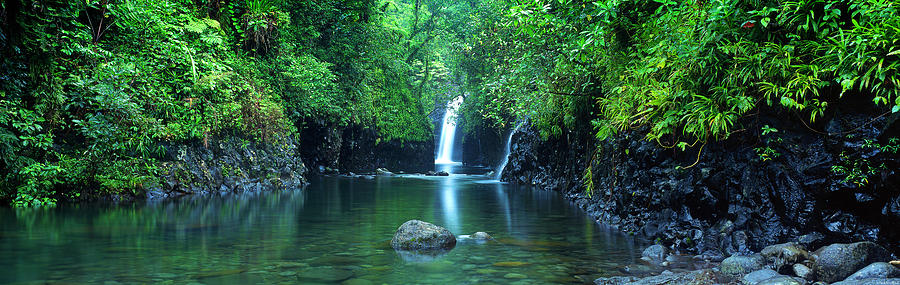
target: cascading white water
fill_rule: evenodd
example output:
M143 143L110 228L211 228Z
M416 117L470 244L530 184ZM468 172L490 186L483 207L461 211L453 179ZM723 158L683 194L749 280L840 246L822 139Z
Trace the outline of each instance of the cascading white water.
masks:
M518 124L510 133L507 139L506 146L506 152L503 160L495 174L495 179L499 180L502 176L503 171L508 163L511 150L512 137L519 129L524 123L524 121Z
M438 154L435 160L435 164L457 164L452 159L456 129L456 120L457 118L456 113L463 100L463 96L459 96L448 102L447 108L443 120L439 145Z

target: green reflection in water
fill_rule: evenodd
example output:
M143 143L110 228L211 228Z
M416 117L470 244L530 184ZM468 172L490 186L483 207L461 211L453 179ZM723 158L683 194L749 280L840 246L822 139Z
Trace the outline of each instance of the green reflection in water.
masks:
M373 180L345 178L314 178L310 187L289 191L238 194L221 197L189 197L180 200L136 205L74 205L42 210L0 209L0 283L42 281L84 283L170 283L177 284L332 283L375 284L582 283L614 272L618 266L634 263L639 256L638 247L630 240L615 232L603 229L585 217L583 213L551 192L490 182L483 176L453 175L449 177L377 177ZM419 219L443 225L459 236L485 230L496 238L495 242L483 243L462 239L454 250L435 259L419 256L405 259L389 248L389 241L397 227L408 219Z

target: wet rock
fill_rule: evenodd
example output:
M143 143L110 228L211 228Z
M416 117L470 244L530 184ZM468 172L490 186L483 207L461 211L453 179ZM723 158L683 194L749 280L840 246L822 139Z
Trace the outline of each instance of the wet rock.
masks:
M799 277L808 280L813 280L814 275L812 269L803 264L794 264L792 267L794 274Z
M435 250L439 249L448 250L453 248L456 244L456 238L450 231L442 227L429 223L417 220L410 220L400 226L391 241L391 246L397 250Z
M491 240L494 238L485 232L477 232L473 234L470 237L476 240L485 241Z
M653 245L645 249L642 253L642 257L641 259L646 261L652 264L659 264L666 261L666 257L668 253L668 249L662 245L656 244L658 245Z
M735 276L742 275L758 270L763 269L766 265L765 260L760 254L755 254L750 256L736 255L726 258L719 266L720 270L723 274Z
M900 269L888 263L884 262L877 262L869 265L849 276L844 280L859 280L875 278L900 278Z
M866 266L872 263L882 261L887 261L891 258L887 250L880 246L871 242L859 242L850 244L834 244L821 248L814 253L815 259L814 271L817 278L822 281L829 282L835 282L840 281Z
M774 269L779 272L782 272L782 268L790 269L790 266L798 262L808 259L809 255L807 251L795 243L784 243L782 244L772 245L763 249L760 254L770 263L774 263Z
M744 276L741 280L742 284L747 285L755 285L763 281L780 275L775 271L771 269L762 269L760 270L754 271Z
M383 176L389 176L394 175L393 173L384 168L377 168L375 171L376 175Z
M875 278L871 279L853 280L849 280L838 282L833 283L830 285L900 285L900 278Z

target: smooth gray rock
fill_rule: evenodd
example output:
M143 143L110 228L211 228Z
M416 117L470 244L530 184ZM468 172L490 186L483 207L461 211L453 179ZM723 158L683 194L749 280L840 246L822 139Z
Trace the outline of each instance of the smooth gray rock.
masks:
M900 278L873 278L871 279L853 280L849 280L833 283L830 285L900 285Z
M781 272L782 267L789 266L808 259L809 255L805 249L794 243L784 243L769 246L763 249L760 254L767 259L768 262L774 264L774 270Z
M449 250L456 246L456 238L450 231L442 227L429 223L418 220L410 220L400 226L391 241L391 246L397 250Z
M807 280L812 280L814 276L813 273L812 269L803 264L798 263L793 265L793 271L795 275L801 278L803 278Z
M815 259L814 271L818 280L830 283L840 281L866 266L875 262L890 261L890 255L888 251L882 247L872 242L859 242L850 244L834 244L823 247L814 253Z
M844 280L858 280L876 278L900 278L900 269L886 262L877 262L869 265L851 275Z
M653 264L659 264L665 261L666 257L668 253L668 249L661 245L657 244L649 247L645 249L642 253L642 259Z
M780 275L775 271L771 269L762 269L760 270L754 271L744 276L741 280L742 284L747 285L755 285L761 282L761 281L769 279Z
M766 266L765 260L760 254L748 255L750 256L735 255L727 258L719 265L720 271L724 274L736 276L739 275L744 275L754 271L762 269Z

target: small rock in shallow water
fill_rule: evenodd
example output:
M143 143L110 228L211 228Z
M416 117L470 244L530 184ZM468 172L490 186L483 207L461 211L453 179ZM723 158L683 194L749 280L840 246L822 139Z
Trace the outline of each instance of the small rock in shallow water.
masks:
M394 249L407 250L438 249L452 249L456 244L456 238L450 231L442 227L429 223L417 220L410 220L400 226L391 241L391 245Z
M900 269L888 263L884 262L877 262L869 265L862 269L861 269L845 279L846 280L858 280L876 278L896 278L900 277Z
M485 232L477 232L473 234L472 233L471 238L478 240L482 240L484 241L493 239L490 235Z

